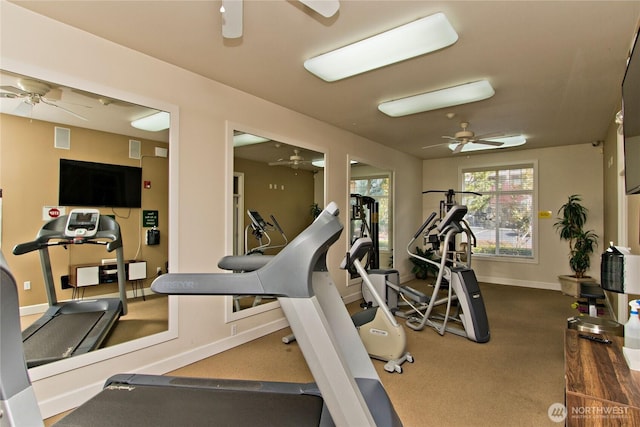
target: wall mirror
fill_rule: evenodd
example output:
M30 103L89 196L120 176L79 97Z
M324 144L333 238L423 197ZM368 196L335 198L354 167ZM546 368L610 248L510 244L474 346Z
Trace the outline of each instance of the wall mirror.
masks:
M38 250L18 256L11 253L15 245L33 240L42 226L50 220L52 207L64 215L76 206L58 206L58 187L60 158L103 164L131 166L141 169L144 184L141 190L141 208L99 207L101 214L112 216L121 227L125 261L145 261L144 275L137 269L140 279L127 282L129 313L120 318L103 344L95 351L30 368L31 379L36 380L162 342L177 336L177 303L170 297L153 295L147 290L144 300L142 294L156 276L166 272L176 256L169 247L171 225L176 223L169 215L174 198L170 189L169 169L170 155L177 143L176 132L167 126L169 122L177 128L177 107L65 76L48 75L43 70L20 66L0 71L0 110L2 121L0 148L1 159L0 246L17 280L23 329L41 316L48 306ZM62 302L80 297L95 299L115 296L118 287L106 280L97 285L80 288L70 277L74 266L109 264L116 254L107 252L103 246L69 245L49 249L57 299ZM165 122L148 131L134 127L132 121L160 114ZM146 245L145 236L152 223L160 232L160 245Z
M275 255L312 222L318 209L322 209L324 202L324 154L309 147L280 136L242 126L233 125L229 132L230 143L233 147L233 215L232 238L234 255L253 254L250 256ZM273 309L279 306L275 299L251 296L245 297L228 297L227 322ZM264 228L259 228L260 218L264 221Z
M372 252L367 259L367 267L375 269L393 269L393 263L393 175L392 171L376 167L359 160L350 159L350 186L349 190L351 211L350 216L350 243L361 237L370 237L375 242Z

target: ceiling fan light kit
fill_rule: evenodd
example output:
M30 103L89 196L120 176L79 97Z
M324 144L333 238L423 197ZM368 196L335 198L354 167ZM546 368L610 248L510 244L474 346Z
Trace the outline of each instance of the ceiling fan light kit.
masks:
M490 83L486 80L477 81L424 93L386 102L379 104L378 109L385 114L392 117L399 117L429 111L478 101L490 98L496 93Z
M443 13L436 13L371 37L309 59L304 62L305 69L327 82L332 82L432 52L454 44L458 39L458 35Z
M302 165L313 164L313 161L309 160L305 160L305 158L300 155L300 149L294 149L292 154L288 160L283 159L273 162L268 163L269 166L288 166L293 169L298 169Z

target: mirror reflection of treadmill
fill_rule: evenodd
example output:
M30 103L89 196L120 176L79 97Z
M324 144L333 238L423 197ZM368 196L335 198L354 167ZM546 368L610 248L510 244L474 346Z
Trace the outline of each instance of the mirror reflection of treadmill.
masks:
M20 255L35 251L39 253L49 305L48 310L37 320L22 332L22 336L27 365L30 368L92 351L99 348L116 324L120 316L127 313L123 250L119 226L115 220L107 216L103 216L95 209L74 210L67 216L61 216L46 223L40 230L35 240L17 245L13 251L14 255ZM108 252L116 251L119 298L106 298L57 302L49 252L49 246L65 246L74 244L92 244L105 245Z

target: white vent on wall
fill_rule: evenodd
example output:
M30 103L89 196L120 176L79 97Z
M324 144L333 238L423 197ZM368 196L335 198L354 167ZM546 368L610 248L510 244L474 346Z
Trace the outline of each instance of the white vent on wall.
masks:
M129 158L136 159L140 159L141 157L141 142L136 140L129 140Z
M59 127L55 127L54 132L54 147L60 149L65 149L70 150L70 129L66 128Z

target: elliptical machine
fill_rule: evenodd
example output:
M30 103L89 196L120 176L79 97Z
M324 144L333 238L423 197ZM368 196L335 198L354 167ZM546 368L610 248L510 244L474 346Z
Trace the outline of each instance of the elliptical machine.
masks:
M431 296L426 298L418 292L406 286L400 288L400 297L413 308L407 313L396 313L407 317L406 325L414 330L422 330L426 326L431 326L441 335L450 332L480 343L489 342L490 332L485 307L475 274L471 267L471 246L475 239L471 230L464 218L467 212L467 207L462 205L452 205L441 220L436 219L437 214L433 212L421 226L407 246L407 251L410 256L421 260L437 267L438 275ZM439 262L411 252L410 248L424 232L424 241L441 247L441 256ZM464 253L455 250L455 237L464 232L467 237L467 244ZM437 314L434 308L444 306L444 311ZM440 290L446 291L446 296L440 297ZM408 299L412 299L418 304L413 304ZM454 303L457 309L452 311Z
M275 249L284 247L288 244L288 240L283 230L275 217L271 213L270 218L273 223L270 223L264 220L258 212L254 210L246 210L251 222L245 229L245 241L246 255L259 254L263 254L268 249ZM283 244L277 245L271 245L272 242L268 232L276 229L281 235L283 239ZM249 229L258 242L258 246L248 250L248 233ZM262 238L267 238L265 243Z

